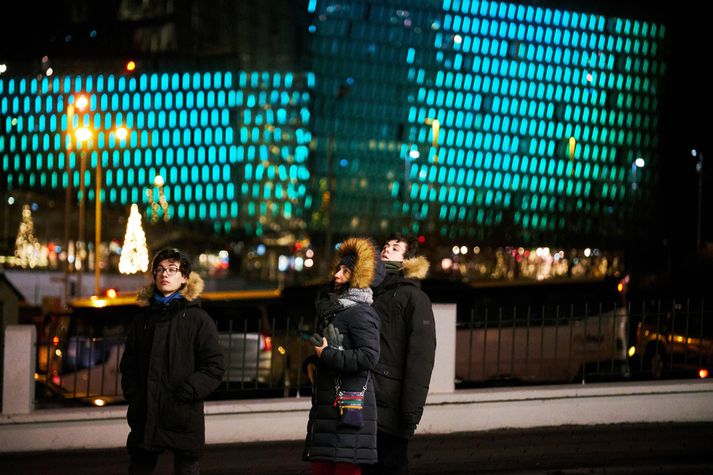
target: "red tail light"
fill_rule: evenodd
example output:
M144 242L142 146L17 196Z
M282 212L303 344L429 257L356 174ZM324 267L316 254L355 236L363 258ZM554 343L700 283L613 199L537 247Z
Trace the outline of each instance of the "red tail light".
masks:
M59 344L59 338L58 336L54 336L52 340L54 346L58 346Z
M704 368L699 370L699 376L701 379L705 379L708 378L709 374L708 370Z
M260 347L262 351L271 351L272 349L272 340L270 336L265 334L261 334L260 339Z

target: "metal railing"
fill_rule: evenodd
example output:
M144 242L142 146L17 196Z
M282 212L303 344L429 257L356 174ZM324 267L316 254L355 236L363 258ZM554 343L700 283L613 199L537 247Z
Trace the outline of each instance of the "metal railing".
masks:
M225 370L222 384L209 398L216 399L292 396L308 394L310 387L301 371L301 363L312 350L307 342L308 334L299 330L305 327L301 319L295 323L288 317L280 325L275 318L267 325L261 319L254 322L245 319L240 326L229 321L224 325L219 325L219 342L223 351ZM37 401L40 406L47 404L51 405L63 400L101 405L123 401L120 380L121 376L119 366L126 338L123 334L119 336L101 329L83 334L71 334L61 331L39 340L37 344L37 366L36 379L38 383Z
M608 306L600 305L579 307L574 305L513 305L493 307L471 307L457 323L456 342L456 381L461 388L474 385L533 384L566 383L604 377L619 378L628 377L626 350L627 330L627 310L614 305Z
M650 300L622 306L613 303L524 305L520 304L492 306L460 305L457 318L455 376L457 388L530 384L551 384L655 378L705 378L713 365L713 307L702 300ZM309 394L311 389L301 368L303 360L314 351L308 340L313 322L306 323L304 317L260 318L255 321L245 319L239 323L218 320L219 338L224 351L226 372L222 384L210 399L229 399L300 396ZM124 345L123 333L118 333L116 327L97 330L67 335L66 331L45 337L38 342L38 405L70 401L105 403L122 401L119 364Z

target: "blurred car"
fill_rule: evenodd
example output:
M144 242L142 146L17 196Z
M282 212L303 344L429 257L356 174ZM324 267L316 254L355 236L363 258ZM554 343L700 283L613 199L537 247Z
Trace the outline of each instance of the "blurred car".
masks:
M68 398L89 402L98 405L122 401L119 365L129 324L140 311L135 302L135 295L130 294L112 298L87 298L70 301L70 312L49 315L41 332L44 336L38 344L38 367L36 379L49 390ZM206 292L201 296L203 307L215 320L226 369L220 391L226 392L265 387L282 388L289 385L296 370L290 372L286 367L288 348L294 348L298 337L287 333L278 335L279 347L274 345L273 327L281 320L274 317L281 314L280 289L262 290Z
M456 357L456 380L457 384L532 383L560 383L596 379L617 379L629 377L629 370L626 351L628 320L627 309L618 279L569 279L563 280L491 282L474 285L452 281L444 282L424 281L424 289L435 302L457 302Z
M650 300L634 306L635 312L632 316L635 328L632 334L633 340L629 350L632 369L637 375L656 379L664 377L679 377L708 378L713 366L713 309L704 307L706 302L702 299L695 301L677 301L672 299L667 301L657 300Z

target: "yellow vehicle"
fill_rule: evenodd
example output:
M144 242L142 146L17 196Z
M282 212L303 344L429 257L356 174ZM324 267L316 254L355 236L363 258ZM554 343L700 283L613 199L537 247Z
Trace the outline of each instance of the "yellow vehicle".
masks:
M646 301L641 305L636 305L632 311L635 328L633 332L633 341L629 349L633 371L639 375L655 379L665 377L708 378L713 367L713 326L710 322L713 317L713 310L710 306L706 307L704 300L690 301L685 300L677 301L672 299L667 301Z

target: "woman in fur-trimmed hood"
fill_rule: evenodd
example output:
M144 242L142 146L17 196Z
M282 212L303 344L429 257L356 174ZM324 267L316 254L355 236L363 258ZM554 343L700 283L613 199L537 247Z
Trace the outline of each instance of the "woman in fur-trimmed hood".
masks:
M174 452L176 473L186 473L197 468L205 438L203 400L219 386L224 372L222 351L219 345L217 331L213 320L200 306L200 295L205 285L200 276L191 270L190 260L178 249L165 249L158 252L152 263L153 283L140 291L136 301L144 308L131 324L120 366L122 375L122 390L129 404L127 418L131 430L127 442L130 459L129 473L149 473L156 463L159 452L168 449Z
M379 359L379 323L377 314L372 307L372 291L370 287L375 277L376 253L374 245L370 240L361 238L348 238L339 245L335 263L335 271L327 291L320 295L317 304L317 333L315 337L315 355L309 358L305 365L313 385L312 407L310 412L305 445L304 458L312 463L312 472L321 474L336 473L337 468L348 470L340 473L360 474L360 464L371 464L376 462L376 404L370 371ZM363 392L362 426L358 427L345 424L334 404L338 386L341 391Z

